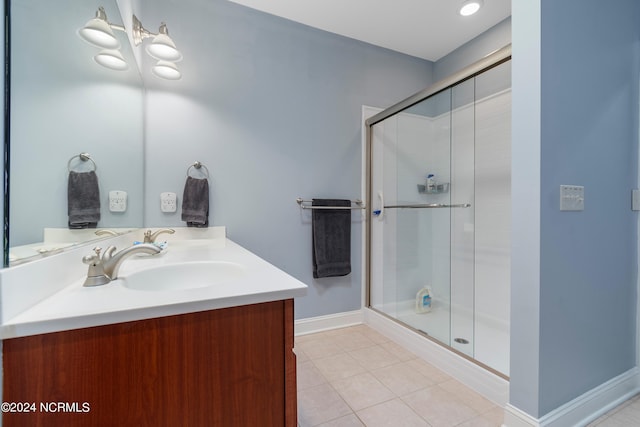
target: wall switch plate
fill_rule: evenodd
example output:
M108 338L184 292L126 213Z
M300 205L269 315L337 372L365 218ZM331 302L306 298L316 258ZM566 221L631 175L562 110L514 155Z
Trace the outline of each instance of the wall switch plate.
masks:
M170 192L164 192L160 194L161 204L161 212L176 212L177 208L177 198L176 193Z
M584 211L584 186L568 185L560 185L560 211Z
M640 190L636 189L632 189L632 210L635 211L640 211Z
M123 191L115 190L109 192L109 210L112 212L122 212L126 211L127 205L127 192Z

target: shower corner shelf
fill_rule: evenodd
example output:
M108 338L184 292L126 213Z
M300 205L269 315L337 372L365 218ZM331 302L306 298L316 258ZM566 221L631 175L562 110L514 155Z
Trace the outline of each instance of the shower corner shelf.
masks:
M439 194L448 193L449 191L449 183L440 183L435 186L435 189L429 190L431 189L427 189L426 185L421 184L417 184L417 188L419 193L422 194Z

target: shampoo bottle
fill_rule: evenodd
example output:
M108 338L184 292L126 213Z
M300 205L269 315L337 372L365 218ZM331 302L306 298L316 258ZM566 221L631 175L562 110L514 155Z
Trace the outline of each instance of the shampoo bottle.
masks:
M429 174L427 175L426 184L426 191L429 193L435 193L437 188L436 183L436 179L434 174Z
M417 314L430 312L432 307L432 292L430 287L427 286L418 291L416 295L416 308L415 310Z

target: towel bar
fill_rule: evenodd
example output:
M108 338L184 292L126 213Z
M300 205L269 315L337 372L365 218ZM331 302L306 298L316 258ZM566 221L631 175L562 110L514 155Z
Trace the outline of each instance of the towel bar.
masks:
M357 205L357 206L346 207L334 206L312 206L302 204L304 203L312 203L312 200L304 200L301 198L297 198L296 201L301 209L349 209L353 210L360 209L364 209L366 208L362 200L357 199L350 202Z
M467 208L471 207L471 204L466 203L462 204L422 204L400 205L384 206L385 209L413 209L446 208Z

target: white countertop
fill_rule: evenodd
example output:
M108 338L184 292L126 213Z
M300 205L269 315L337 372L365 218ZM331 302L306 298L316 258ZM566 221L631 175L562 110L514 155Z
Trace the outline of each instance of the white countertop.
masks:
M188 289L152 291L130 289L122 285L124 280L115 280L106 285L94 287L83 287L84 277L78 279L2 323L0 338L7 339L31 335L153 318L272 301L288 299L305 295L308 286L228 239L182 240L169 241L167 251L155 256L133 256L125 260L121 266L119 276L124 279L130 274L155 267L186 262L203 261L218 261L236 263L244 266L244 274L239 278L212 286Z

